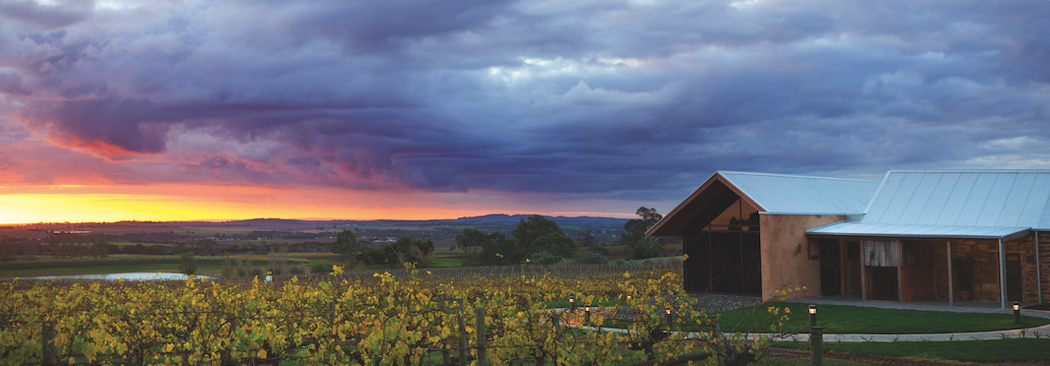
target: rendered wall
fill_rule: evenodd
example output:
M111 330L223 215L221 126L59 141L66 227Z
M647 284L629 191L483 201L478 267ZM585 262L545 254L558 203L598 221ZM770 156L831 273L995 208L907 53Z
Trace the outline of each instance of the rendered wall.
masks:
M811 245L805 234L805 230L845 220L845 216L837 215L782 215L760 214L761 240L762 284L764 301L772 300L774 291L805 286L807 289L789 295L788 300L820 296L820 261L810 257L819 254L819 248L816 244Z

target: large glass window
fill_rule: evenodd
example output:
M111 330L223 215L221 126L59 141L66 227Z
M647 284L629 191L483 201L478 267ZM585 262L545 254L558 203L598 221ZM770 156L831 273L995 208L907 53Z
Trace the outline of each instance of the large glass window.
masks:
M689 255L685 268L685 288L690 291L732 293L761 295L761 256L758 211L738 198L709 223L698 223L693 230L686 232L684 237L685 253Z

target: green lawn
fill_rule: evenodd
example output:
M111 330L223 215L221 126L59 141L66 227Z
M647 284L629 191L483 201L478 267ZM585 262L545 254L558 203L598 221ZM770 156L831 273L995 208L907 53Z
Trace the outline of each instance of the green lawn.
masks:
M134 246L140 244L144 246L148 246L169 247L174 247L176 244L171 244L149 243L127 242L109 242L108 244L115 245L119 247Z
M599 301L589 305L599 307L603 307L618 306L624 304L624 300L609 300L605 301ZM557 300L555 301L547 302L547 308L551 309L556 308L569 308L571 303L567 300ZM582 312L584 310L585 304L577 303L577 309Z
M825 333L860 333L883 334L934 333L989 331L1033 327L1050 323L1050 319L1022 316L1020 325L1014 325L1011 314L995 314L961 313L887 309L853 306L817 305L817 325L824 327ZM767 304L754 308L728 311L721 314L720 327L725 331L736 329L756 331L768 331L769 327L755 327L756 319L761 320L768 318L767 308L771 304ZM808 304L777 302L771 306L790 309L790 320L786 326L788 331L808 331Z
M438 255L440 256L436 256L430 266L436 268L459 267L463 267L464 260L460 258L455 258L442 256Z
M1043 363L1050 362L1050 340L1044 336L1041 340L1029 338L976 341L922 342L874 342L852 343L823 343L826 350L841 352L867 354L875 354L899 357L911 357L942 360L949 360L986 363L993 362L1022 362ZM778 347L809 349L809 343L788 343L786 344L777 344Z

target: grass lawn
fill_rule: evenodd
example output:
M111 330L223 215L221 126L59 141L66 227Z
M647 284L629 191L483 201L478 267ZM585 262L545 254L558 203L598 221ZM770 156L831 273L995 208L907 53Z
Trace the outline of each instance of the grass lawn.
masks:
M1050 323L1050 319L1022 316L1020 325L1014 325L1011 314L962 313L887 309L853 306L827 305L818 305L817 323L824 328L825 333L860 333L883 334L934 333L989 331L1033 327ZM761 305L757 308L728 311L721 314L720 327L725 331L736 329L750 329L754 331L768 331L768 327L762 328L754 326L756 317L751 317L752 311L761 319L768 316L767 305ZM808 304L777 302L773 306L790 309L791 320L785 325L789 331L808 331Z
M119 247L133 246L141 244L141 245L146 246L170 247L174 247L177 245L173 244L149 243L127 242L110 242L107 244L115 245Z
M619 306L625 303L623 300L609 300L605 301L598 301L589 305L596 307L604 307ZM547 302L547 308L569 308L571 303L567 300L554 300L556 301ZM585 304L577 303L577 309L582 313L584 309Z
M465 260L461 258L453 258L439 255L435 257L430 266L436 268L462 267Z
M896 342L832 343L824 342L825 350L850 353L875 354L899 357L911 357L942 360L949 360L986 363L993 362L1026 362L1041 363L1050 362L1050 339L1015 338L998 340L934 342ZM788 343L775 345L779 347L809 349L809 343Z

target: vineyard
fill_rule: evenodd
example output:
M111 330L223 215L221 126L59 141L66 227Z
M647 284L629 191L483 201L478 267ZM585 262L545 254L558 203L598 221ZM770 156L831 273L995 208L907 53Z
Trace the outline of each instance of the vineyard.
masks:
M696 300L682 292L679 272L660 269L572 278L549 275L520 275L499 278L480 276L449 280L416 269L399 277L382 273L366 279L348 279L337 266L331 275L274 282L247 281L63 282L8 281L0 283L0 364L161 364L208 365L247 364L418 365L453 364L603 365L642 362L649 364L678 364L689 360L744 364L756 359L769 340L733 340L720 333L707 313L695 307ZM575 309L551 309L549 303L571 298ZM774 327L787 318L776 309L768 308ZM690 334L667 331L669 326L679 329L708 329ZM612 332L607 323L627 330Z

